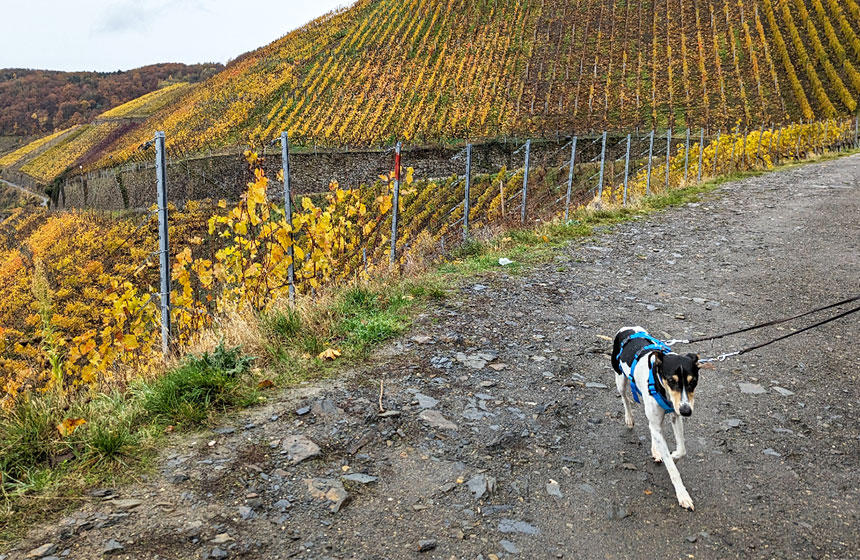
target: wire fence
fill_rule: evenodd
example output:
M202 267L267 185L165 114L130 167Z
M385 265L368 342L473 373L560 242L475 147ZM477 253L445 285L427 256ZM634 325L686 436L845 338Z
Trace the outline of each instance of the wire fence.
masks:
M152 369L166 355L190 343L201 330L214 326L225 312L245 307L262 312L279 302L314 296L327 285L418 269L454 255L463 243L491 238L505 231L553 221L570 222L582 207L603 208L636 204L645 197L736 172L765 168L825 151L858 148L857 119L724 131L638 131L562 137L549 141L525 141L482 150L477 144L451 150L445 159L450 175L419 177L400 147L372 155L388 162L374 182L355 184L332 183L325 192L298 194L291 178L294 155L285 136L264 154L247 152L246 164L232 173L246 187L236 203L210 199L175 206L169 202L177 167L169 174L170 158L188 155L164 150L164 137L157 137L151 148L158 196L156 206L121 216L96 211L61 214L18 212L3 221L5 270L18 263L17 273L0 277L16 303L4 310L0 373L7 396L29 383L48 383L59 362L67 383L91 383L123 368ZM35 235L42 244L56 243L52 250L29 250L20 238ZM205 168L185 166L185 178L203 175ZM70 294L76 290L86 295L86 308ZM48 286L41 292L32 287L39 282Z

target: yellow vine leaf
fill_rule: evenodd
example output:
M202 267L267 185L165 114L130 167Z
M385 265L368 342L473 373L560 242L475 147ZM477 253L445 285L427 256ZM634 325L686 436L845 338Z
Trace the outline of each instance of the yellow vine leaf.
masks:
M73 433L78 427L86 423L86 420L82 418L66 418L59 424L57 426L58 431L62 437L67 437Z
M327 360L334 360L342 354L338 349L328 348L319 354L318 357L319 359L324 361Z

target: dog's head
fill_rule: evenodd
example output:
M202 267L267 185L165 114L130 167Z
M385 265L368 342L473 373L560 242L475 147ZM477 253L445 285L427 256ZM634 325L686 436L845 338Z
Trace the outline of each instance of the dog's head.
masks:
M666 353L668 354L656 353L655 368L659 373L662 384L676 413L685 416L689 416L693 413L694 401L694 392L698 382L699 367L697 354L692 353L684 354Z

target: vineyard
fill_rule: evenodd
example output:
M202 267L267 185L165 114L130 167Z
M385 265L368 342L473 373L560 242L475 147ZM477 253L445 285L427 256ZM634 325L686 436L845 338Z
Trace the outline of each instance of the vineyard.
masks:
M561 134L598 130L704 127L710 131L760 123L784 123L844 116L856 111L860 90L860 10L855 0L671 0L659 2L527 0L410 0L405 2L361 0L351 7L322 17L272 43L231 63L227 68L154 114L144 125L120 137L91 162L90 170L142 157L138 149L157 130L166 130L169 150L191 153L231 146L262 146L286 130L298 145L339 147L392 145L396 139L415 144L493 137Z
M267 177L260 156L248 151L247 190L235 206L224 200L191 202L181 209L169 208L170 260L172 264L171 321L173 326L172 345L180 351L228 312L243 308L262 313L288 297L291 285L301 297L313 297L328 285L387 274L394 270L416 271L450 257L464 239L486 239L513 227L577 219L583 209L633 204L648 194L666 192L712 177L745 170L770 168L777 162L802 159L825 150L856 146L856 122L830 120L808 124L713 135L621 135L608 143L606 134L562 144L518 169L503 168L492 174L456 175L443 179L417 179L409 165L381 176L375 184L349 187L332 184L326 194L292 199L291 225L283 207L269 197L270 182L282 182L283 176ZM0 285L5 295L0 310L0 378L5 406L11 406L19 392L53 387L69 393L93 391L107 383L121 383L161 367L156 217L150 212L120 216L90 212L55 213L17 209L1 222L6 235L0 241ZM520 157L529 158L530 143L514 150ZM393 215L398 221L392 259Z
M118 138L134 129L146 118L173 101L191 88L191 83L176 83L137 98L116 107L100 115L91 123L61 130L30 143L0 158L0 167L10 171L22 173L42 185L49 185L57 178L91 164L104 149Z

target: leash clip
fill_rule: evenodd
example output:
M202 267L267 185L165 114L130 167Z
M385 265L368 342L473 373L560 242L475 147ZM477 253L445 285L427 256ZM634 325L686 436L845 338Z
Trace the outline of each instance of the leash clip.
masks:
M688 344L690 340L682 339L671 339L673 340L666 341L665 344L670 347L676 344Z
M740 354L740 350L728 353L722 354L715 357L710 358L698 359L699 363L722 362L726 360L727 358L735 356Z

